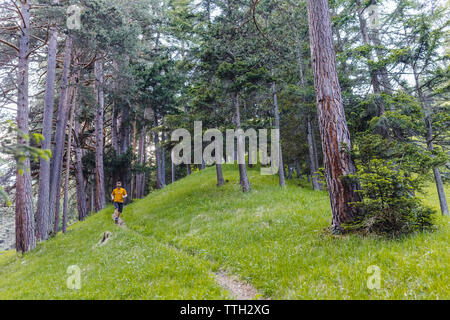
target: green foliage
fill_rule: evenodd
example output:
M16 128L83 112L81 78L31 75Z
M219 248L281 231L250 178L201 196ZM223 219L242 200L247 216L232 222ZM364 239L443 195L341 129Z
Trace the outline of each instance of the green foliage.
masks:
M415 195L417 188L417 180L392 161L388 161L374 158L363 165L359 165L357 173L349 177L357 180L362 188L358 191L363 199L359 202L353 203L353 205L361 209L361 214L355 218L353 222L347 225L348 230L357 230L372 234L391 236L398 236L418 231L422 231L430 229L432 225L432 215L436 212L428 207L424 206L421 202Z
M1 125L6 131L7 136L1 140L0 149L1 153L13 156L17 162L19 174L23 174L23 170L29 170L25 166L25 160L28 159L35 161L42 159L49 161L52 156L51 150L42 149L30 145L33 143L38 145L45 139L42 135L37 133L25 134L16 128L18 127L11 121L9 120ZM27 143L19 143L18 140L23 140Z

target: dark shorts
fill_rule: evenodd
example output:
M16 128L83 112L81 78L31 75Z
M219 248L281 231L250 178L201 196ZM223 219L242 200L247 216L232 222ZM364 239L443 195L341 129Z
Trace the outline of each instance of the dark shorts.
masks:
M123 203L118 202L114 202L114 205L117 210L121 213L122 213L123 209Z

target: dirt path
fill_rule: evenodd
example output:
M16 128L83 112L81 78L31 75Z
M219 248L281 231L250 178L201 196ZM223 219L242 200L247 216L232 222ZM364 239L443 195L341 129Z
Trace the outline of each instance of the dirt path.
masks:
M248 283L243 282L233 275L229 275L223 271L218 271L220 272L215 273L216 281L221 287L230 292L233 298L239 300L251 300L258 299L263 296L257 292L258 291Z
M117 225L120 227L124 228L125 229L126 229L126 225L123 219L119 217ZM113 222L114 220L116 215L114 212L112 215Z
M252 300L265 299L254 287L247 283L240 280L237 276L229 274L222 270L214 273L215 279L217 284L225 290L229 292L234 299L239 300ZM186 251L178 247L168 243L163 244L169 248L175 249L178 251L198 258L195 254ZM122 228L127 229L125 222L120 218L119 219L118 226ZM113 219L114 219L114 214L112 215Z

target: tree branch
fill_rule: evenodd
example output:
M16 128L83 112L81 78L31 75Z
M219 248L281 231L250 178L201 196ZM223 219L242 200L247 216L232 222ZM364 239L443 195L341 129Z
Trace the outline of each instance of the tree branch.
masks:
M13 44L7 41L0 39L0 43L2 43L14 49L18 52L19 52L19 48Z

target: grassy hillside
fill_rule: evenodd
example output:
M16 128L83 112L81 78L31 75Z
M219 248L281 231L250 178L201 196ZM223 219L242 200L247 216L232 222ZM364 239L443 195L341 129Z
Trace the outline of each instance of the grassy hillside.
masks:
M238 173L234 166L224 166L224 176L230 181L222 189L215 186L215 168L196 173L125 208L123 217L127 225L127 230L116 226L111 222L111 207L71 227L69 232L39 245L37 249L23 256L10 253L0 255L0 299L30 298L143 299L214 299L229 298L230 294L216 283L213 272L224 270L250 283L264 296L274 299L450 299L449 281L450 261L449 243L450 227L448 218L436 217L438 231L414 235L398 240L386 240L373 237L363 238L354 235L335 237L324 231L331 219L327 193L315 192L298 180L289 181L285 191L277 187L277 177L260 176L258 170L250 170L249 175L253 190L247 194L240 192ZM82 289L70 290L66 287L67 269L71 264L82 268ZM368 290L366 283L368 278L367 267L377 265L381 271L381 290ZM114 237L103 246L95 247L104 231L111 231ZM428 203L438 209L439 204L433 187L425 198Z

